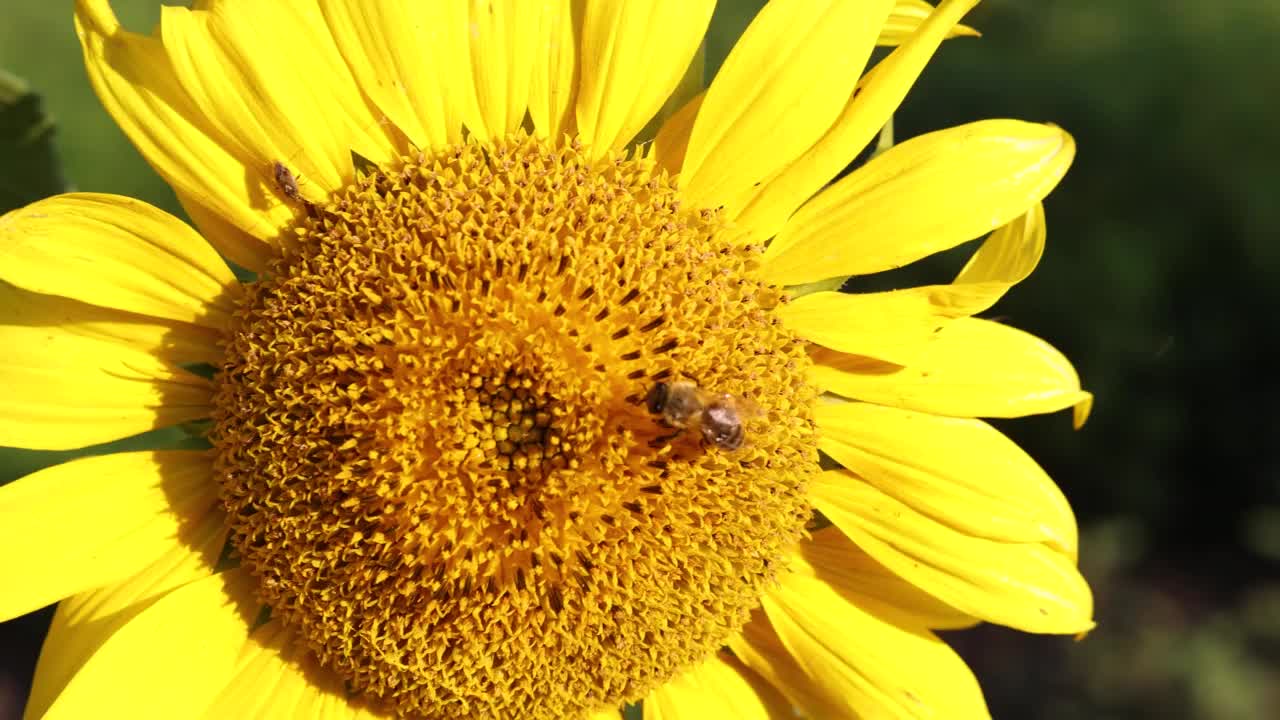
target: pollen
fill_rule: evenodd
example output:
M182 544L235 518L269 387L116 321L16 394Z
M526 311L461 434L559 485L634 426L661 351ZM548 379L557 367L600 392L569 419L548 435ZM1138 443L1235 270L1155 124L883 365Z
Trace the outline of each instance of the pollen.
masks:
M239 560L258 578L260 598L349 688L396 717L569 719L634 700L717 649L746 622L811 518L805 487L818 465L805 347L779 324L769 309L777 292L752 278L760 251L733 245L718 211L682 205L677 183L641 154L591 161L576 143L551 144L517 134L502 142L468 142L370 171L286 232L282 254L242 298L218 376L214 430L215 465ZM680 378L758 409L743 416L745 443L734 451L708 444L695 432L672 432L643 402L652 385Z

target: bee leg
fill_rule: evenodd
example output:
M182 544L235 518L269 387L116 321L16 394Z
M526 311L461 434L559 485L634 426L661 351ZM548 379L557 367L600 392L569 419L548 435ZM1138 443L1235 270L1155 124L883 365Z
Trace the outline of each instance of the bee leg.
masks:
M649 442L650 447L654 448L658 448L679 436L684 430L684 428L678 428L673 432L664 436L657 437Z

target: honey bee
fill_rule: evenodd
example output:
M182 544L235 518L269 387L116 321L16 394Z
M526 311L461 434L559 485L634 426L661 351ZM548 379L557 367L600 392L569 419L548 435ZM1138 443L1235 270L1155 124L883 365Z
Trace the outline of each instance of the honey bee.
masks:
M681 380L670 383L658 382L650 389L645 398L647 408L664 426L675 429L675 433L653 440L655 446L673 438L687 429L696 428L704 441L725 450L735 450L741 447L744 441L743 417L754 413L754 408L750 404L727 393L713 393L702 389L694 382Z

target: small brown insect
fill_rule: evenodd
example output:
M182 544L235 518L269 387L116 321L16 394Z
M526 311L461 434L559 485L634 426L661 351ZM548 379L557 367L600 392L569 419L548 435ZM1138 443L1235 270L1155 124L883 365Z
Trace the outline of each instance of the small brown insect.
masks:
M294 175L284 164L279 161L274 161L273 166L274 178L277 185L284 194L290 199L300 203L307 202L300 193L299 187L297 179Z
M316 206L301 194L297 176L278 160L273 162L273 172L275 181L281 192L291 200L302 205L310 217L316 217Z
M659 417L660 424L677 430L672 434L653 440L655 446L674 438L686 429L697 429L705 442L726 450L735 450L741 447L744 441L743 416L753 414L749 404L728 393L714 393L701 389L693 382L682 380L671 383L659 382L650 389L645 399L649 413Z

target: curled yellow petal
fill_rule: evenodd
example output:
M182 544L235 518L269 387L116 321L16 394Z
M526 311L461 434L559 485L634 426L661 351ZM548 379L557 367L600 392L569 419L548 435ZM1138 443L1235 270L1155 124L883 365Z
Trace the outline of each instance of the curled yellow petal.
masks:
M905 367L865 357L816 348L810 352L814 361L808 377L819 387L836 394L868 402L957 417L1011 417L1050 412L1087 403L1090 395L1080 389L1080 380L1069 360L1047 342L1014 328L991 321L973 318L958 318L931 334L920 352Z
M875 293L812 292L778 307L777 312L784 323L801 337L839 352L860 355L904 366L915 364L927 349L934 336L956 318L972 315L990 308L1009 288L1029 275L1042 255L1045 239L1045 226L1042 206L1037 202L1032 208L989 236L951 284L926 286Z
M924 0L896 0L894 7L881 30L877 44L883 46L897 46L906 41L936 10L932 5ZM979 32L971 27L957 24L948 31L946 38L980 36Z
M977 618L1031 632L1074 634L1092 629L1092 593L1076 567L1073 556L1041 542L1007 542L973 536L915 509L846 470L824 472L809 488L814 505L866 552L895 573L958 610Z
M1075 147L1071 136L1058 127L1011 120L987 120L923 135L894 146L809 201L791 218L765 256L762 277L779 286L810 282L833 276L867 274L895 268L975 238L1023 215L1050 192L1064 175L1073 158Z

